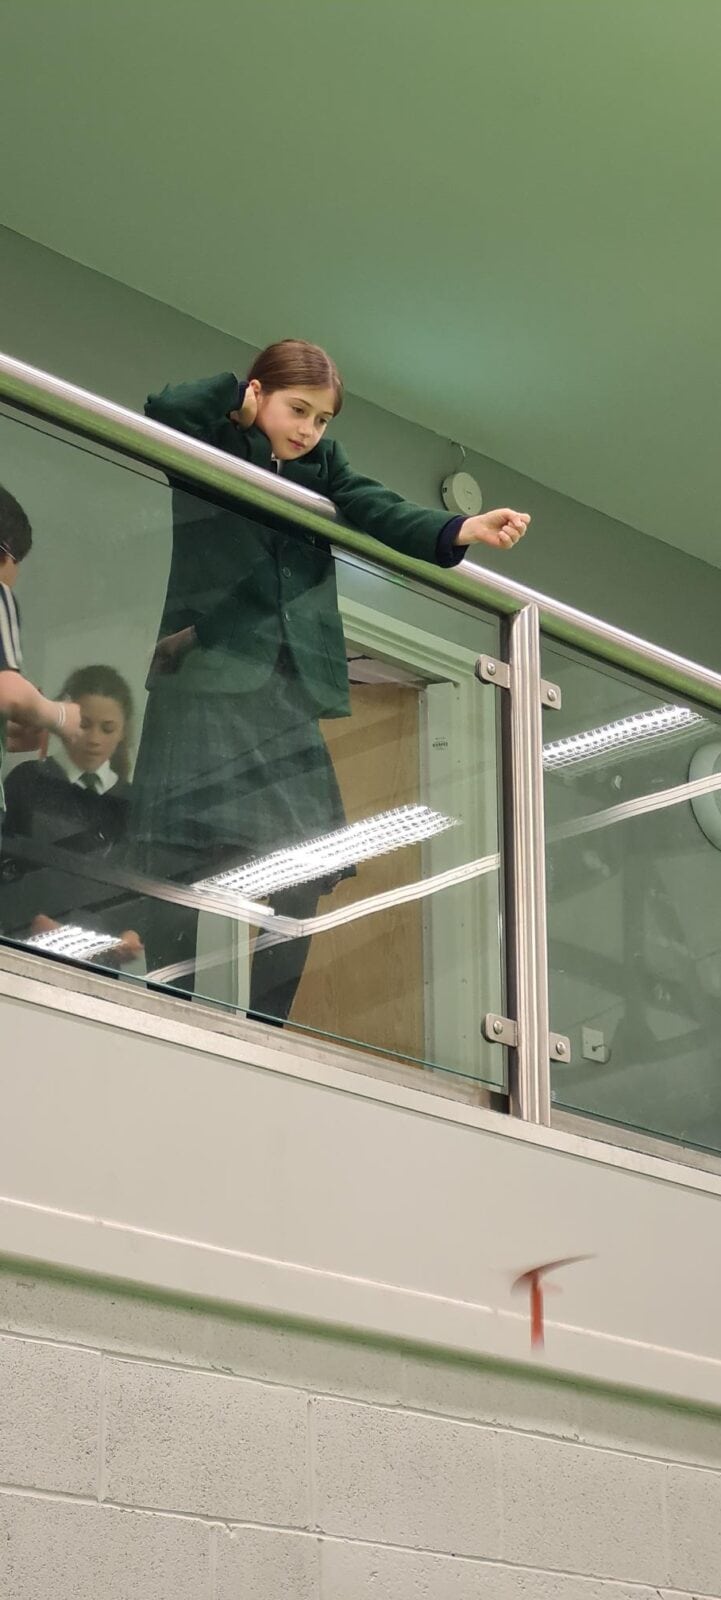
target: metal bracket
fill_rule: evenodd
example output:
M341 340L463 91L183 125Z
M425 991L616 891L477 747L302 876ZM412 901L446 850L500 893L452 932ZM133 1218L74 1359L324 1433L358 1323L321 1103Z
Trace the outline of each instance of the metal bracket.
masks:
M482 1033L489 1042L516 1048L518 1043L518 1028L515 1020L499 1014L489 1013L482 1018ZM568 1037L552 1032L549 1036L549 1055L551 1060L566 1064L570 1063L571 1057L570 1041Z
M513 1047L517 1046L518 1032L515 1020L497 1014L489 1013L484 1016L482 1022L482 1031L484 1036L489 1042Z
M481 654L477 659L475 665L475 674L480 681L490 683L499 688L509 689L511 681L510 667L507 663L486 654Z
M483 653L477 659L475 665L475 674L480 681L491 684L499 688L511 689L511 669L509 664L499 659ZM540 694L542 706L549 709L559 710L563 701L560 686L542 678L540 685Z
M541 701L544 708L555 710L560 710L562 703L562 695L560 687L556 684L545 679L541 679Z

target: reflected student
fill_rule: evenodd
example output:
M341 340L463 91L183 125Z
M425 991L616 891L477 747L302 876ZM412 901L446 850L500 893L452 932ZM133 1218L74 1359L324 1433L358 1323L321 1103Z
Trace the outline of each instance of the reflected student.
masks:
M29 746L35 745L42 731L52 730L64 738L73 738L79 730L80 714L78 705L69 701L52 702L23 676L19 610L14 592L20 566L32 548L32 529L24 509L8 490L0 486L0 776L4 760L8 722L15 724L17 743L27 739ZM5 797L0 780L0 830L5 822Z
M166 598L148 686L150 691L136 770L131 830L136 864L149 874L193 883L228 867L336 830L345 820L335 775L318 720L350 715L348 671L329 539L265 513L262 519L175 487L173 497L173 551ZM245 381L230 373L166 388L147 399L146 415L329 498L355 527L415 559L453 567L472 543L510 549L525 533L530 518L506 508L467 519L420 507L352 469L342 445L326 433L344 401L340 372L325 351L304 341L283 340L258 355ZM310 940L298 937L257 951L251 973L251 1012L281 1021L288 1017L302 973ZM156 901L146 938L149 969L178 967L177 987L193 991L197 912ZM283 888L270 898L276 913L306 919L314 914L319 894L332 888L338 876Z
M50 757L44 748L41 759L20 764L9 775L6 786L6 828L8 841L17 840L12 887L5 888L5 916L11 902L17 924L33 934L50 932L67 919L120 937L98 958L101 964L122 965L142 955L142 943L136 931L125 929L122 900L99 881L63 868L55 853L61 849L83 857L115 858L126 834L130 794L130 746L133 712L132 694L126 681L114 668L101 664L77 668L66 680L60 697L78 703L80 728ZM43 848L53 847L54 866L43 866ZM32 859L23 859L22 840L29 840L34 848Z

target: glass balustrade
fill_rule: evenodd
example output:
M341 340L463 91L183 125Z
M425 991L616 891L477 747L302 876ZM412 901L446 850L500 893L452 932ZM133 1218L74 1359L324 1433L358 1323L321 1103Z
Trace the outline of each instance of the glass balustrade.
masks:
M500 653L498 618L417 581L392 574L358 556L332 552L324 533L188 484L170 484L161 472L6 407L0 419L5 484L24 506L34 529L33 549L17 573L25 672L48 695L67 693L80 702L84 727L74 744L51 735L42 748L7 760L0 919L4 940L194 1001L209 1001L258 1019L505 1088L505 1051L482 1038L482 1016L503 1010L497 697L473 675L477 655Z
M545 642L543 672L562 687L563 709L545 724L544 751L551 1026L571 1039L570 1059L553 1067L553 1106L683 1143L721 1151L721 718L704 707L558 644Z

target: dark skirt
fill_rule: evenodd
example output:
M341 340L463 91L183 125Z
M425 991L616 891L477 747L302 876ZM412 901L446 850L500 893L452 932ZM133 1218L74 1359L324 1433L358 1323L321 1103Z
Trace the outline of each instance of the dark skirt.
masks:
M180 677L157 678L149 694L133 784L129 835L132 859L138 870L156 874L171 854L180 869L184 853L209 861L247 860L340 828L346 821L335 772L317 720L286 655L261 690L246 694L183 691Z

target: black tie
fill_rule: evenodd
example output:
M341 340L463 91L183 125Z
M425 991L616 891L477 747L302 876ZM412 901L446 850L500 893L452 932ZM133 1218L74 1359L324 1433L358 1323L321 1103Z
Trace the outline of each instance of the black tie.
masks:
M100 785L100 780L97 772L89 772L82 773L78 781L79 785L83 786L87 790L93 792L98 792Z

